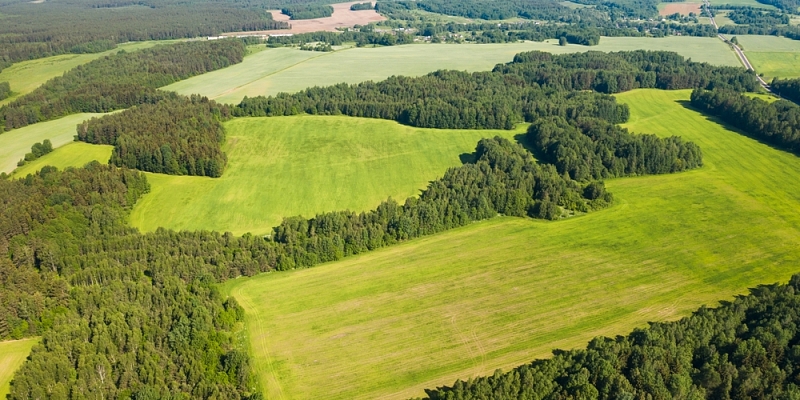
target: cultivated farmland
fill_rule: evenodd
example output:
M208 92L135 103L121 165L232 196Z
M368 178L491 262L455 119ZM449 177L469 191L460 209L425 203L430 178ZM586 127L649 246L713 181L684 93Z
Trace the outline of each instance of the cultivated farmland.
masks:
M346 209L360 211L372 208L390 196L401 201L418 193L428 182L441 176L447 168L460 165L459 155L472 152L480 138L500 135L510 138L524 131L458 130L442 130L411 128L391 121L340 117L311 116L236 119L226 123L227 141L224 148L229 160L227 169L221 178L213 178L151 174L147 177L153 189L135 205L130 223L146 232L162 227L180 230L212 229L223 232L266 234L284 218L300 214L310 217L320 212Z
M506 44L450 44L410 45L374 48L354 48L328 53L316 53L290 49L269 49L249 56L240 64L178 82L163 88L187 95L199 93L224 103L239 103L244 96L273 95L282 92L295 92L313 86L327 86L342 82L355 83L370 80L378 81L393 75L418 76L440 69L448 69L474 71L488 70L498 63L510 62L518 52L538 50L556 53L591 51L624 51L640 49L674 51L693 60L720 65L739 66L739 62L733 52L723 43L715 38L683 37L649 38L615 38L603 37L598 46L587 47L578 45L558 46L557 41L533 42Z
M578 347L596 335L618 335L649 321L675 319L701 306L745 292L755 284L788 280L800 255L796 245L800 237L800 196L795 177L800 173L798 157L772 148L726 128L687 107L689 91L640 90L617 96L632 107L631 130L666 135L680 135L701 145L705 156L704 168L680 174L610 180L606 183L618 200L612 209L554 223L512 218L499 218L307 270L268 274L229 282L225 287L247 310L247 326L260 380L270 398L400 398L423 395L422 389L517 365L548 354L555 347Z
M800 42L783 37L748 35L737 35L738 40L742 46L748 58L758 73L763 74L765 78L770 79L775 77L786 78L800 77Z
M10 381L12 380L14 372L19 368L28 356L32 348L40 340L37 338L30 338L28 339L0 342L0 398L5 399L10 390Z

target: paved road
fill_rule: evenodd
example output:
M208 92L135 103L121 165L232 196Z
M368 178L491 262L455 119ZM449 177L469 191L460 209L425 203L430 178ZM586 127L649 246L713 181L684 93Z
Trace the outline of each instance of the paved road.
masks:
M722 34L718 34L718 38L732 47L740 60L747 69L755 72L755 70L740 47L736 44L732 43ZM718 29L719 28L711 12L709 0L704 0L704 5L707 13L713 26ZM769 92L771 92L769 85L762 77L756 74L757 79L763 88Z

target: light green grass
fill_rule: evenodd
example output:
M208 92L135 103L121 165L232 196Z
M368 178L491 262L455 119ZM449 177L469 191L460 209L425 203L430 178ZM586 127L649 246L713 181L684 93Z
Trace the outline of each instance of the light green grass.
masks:
M0 399L5 399L10 389L10 383L16 370L18 369L29 355L32 348L39 340L38 338L0 342Z
M745 93L745 95L753 99L757 98L765 101L769 103L772 103L780 99L780 98L775 95L768 93Z
M785 78L795 78L800 77L800 52L795 53L781 52L747 52L746 55L758 73L763 75L768 81L776 77Z
M33 144L49 138L55 149L73 141L76 131L76 125L94 116L101 116L105 114L82 113L72 115L56 120L39 123L0 134L0 172L10 173L17 168L17 162L30 152Z
M191 230L204 229L242 233L267 234L286 217L300 215L312 218L316 213L345 209L363 211L373 208L390 196L401 201L418 194L430 181L439 177L450 167L460 165L459 154L472 152L480 138L498 135L512 137L523 130L507 131L418 129L383 120L317 116L236 119L226 123L227 139L224 149L228 157L228 167L220 179L152 174L147 177L153 189L138 202L131 216L131 224L147 232L160 227Z
M558 46L556 41L497 44L425 44L370 48L354 48L328 53L317 53L285 48L266 50L252 56L246 57L243 63L176 83L163 88L187 95L198 93L224 103L239 103L244 96L272 95L282 92L294 92L313 86L326 86L338 83L356 83L369 80L378 81L393 75L418 76L440 69L450 69L471 71L490 70L495 64L509 62L519 52L537 50L559 53L587 51L621 51L641 49L675 51L696 61L703 61L721 65L739 66L739 62L733 52L723 43L715 38L681 37L653 38L613 38L603 37L599 45L590 47L576 45Z
M297 399L404 398L423 395L422 389L508 368L548 355L551 349L581 347L594 336L626 334L649 321L673 320L705 304L712 306L760 283L784 281L800 269L800 179L800 159L729 130L684 106L691 91L641 90L617 96L632 107L629 129L661 135L680 135L701 145L705 159L704 168L680 174L618 179L606 182L618 201L613 208L562 221L548 222L514 218L499 218L322 266L286 273L272 273L229 281L223 289L234 295L245 308L256 370L269 398Z
M711 0L710 3L715 6L720 5L745 6L775 10L778 9L771 5L764 4L759 2L755 0Z
M750 52L800 52L800 41L793 40L783 37L760 35L728 35L731 36L736 36L738 41L742 45L744 50L749 56Z
M16 63L0 72L0 82L8 81L14 95L0 102L0 106L8 103L20 96L29 93L50 79L60 76L65 72L78 66L109 54L115 53L121 49L129 52L153 46L157 44L171 43L175 41L145 41L120 44L117 49L95 54L68 54L27 61Z
M70 167L81 167L92 161L97 161L107 165L113 150L113 146L107 145L93 145L81 142L74 142L65 145L42 157L14 170L11 176L16 178L23 177L38 171L45 166L54 166L61 170Z

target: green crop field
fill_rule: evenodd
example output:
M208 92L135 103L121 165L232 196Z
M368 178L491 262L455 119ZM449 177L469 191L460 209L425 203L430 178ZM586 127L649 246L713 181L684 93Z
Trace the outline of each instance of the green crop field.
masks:
M800 269L800 182L799 157L770 147L730 130L685 106L691 91L640 90L617 96L631 106L632 118L628 126L632 131L681 136L702 146L706 166L686 173L610 180L606 183L618 202L610 209L554 223L518 218L498 218L326 265L285 273L272 273L229 281L222 289L236 297L247 311L246 324L260 380L269 398L404 398L423 395L422 389L515 366L549 354L552 348L582 347L592 336L625 334L649 321L673 320L704 304L712 306L760 283L784 281Z
M755 0L711 0L710 3L715 6L720 5L745 6L760 8L771 9L775 10L777 8L771 5L764 4L759 2Z
M10 389L10 383L16 370L20 367L30 353L32 347L40 340L37 338L0 342L0 399L5 399Z
M73 141L76 131L77 124L94 116L99 116L104 114L83 113L71 115L57 120L39 123L0 134L0 172L10 173L17 167L17 163L27 153L31 151L31 146L46 139L50 139L55 148L62 146Z
M106 164L111 156L113 146L107 145L95 145L79 142L74 142L63 146L42 157L14 170L11 177L22 177L40 170L43 166L54 166L59 169L63 169L69 167L81 167L92 161L97 161Z
M763 75L768 80L775 77L786 78L795 78L800 77L800 52L795 53L783 52L747 52L747 56L750 61L758 73Z
M164 43L170 43L175 41L147 41L127 43L119 45L117 49L95 54L67 54L17 63L0 71L0 82L9 82L14 95L0 102L0 106L12 101L21 95L29 93L48 80L60 76L65 72L78 66L89 62L93 60L120 50L133 51Z
M431 180L440 176L450 167L460 165L459 154L472 152L480 138L498 135L511 137L522 132L523 126L517 131L453 130L418 129L383 120L317 116L236 119L226 123L227 141L224 148L229 160L227 169L221 178L192 177L148 174L153 189L138 202L131 216L131 223L144 231L152 231L159 227L194 230L205 229L243 233L266 234L285 217L301 214L310 218L320 212L346 209L361 211L372 208L390 196L400 200L415 195Z
M800 42L783 37L759 35L735 35L745 51L748 55L752 52L800 52Z
M508 62L519 52L537 50L559 53L594 50L601 51L622 51L640 49L675 51L696 61L704 61L716 64L738 66L739 62L733 52L723 43L715 38L683 37L651 38L615 38L603 37L598 46L558 46L556 41L497 44L423 44L370 48L352 48L329 53L317 53L285 48L265 50L245 58L243 63L182 81L165 87L183 94L201 94L225 103L238 103L245 96L272 95L282 92L294 92L313 86L325 86L343 82L354 83L370 80L381 80L393 75L417 76L440 69L449 69L473 71L488 70L498 63Z

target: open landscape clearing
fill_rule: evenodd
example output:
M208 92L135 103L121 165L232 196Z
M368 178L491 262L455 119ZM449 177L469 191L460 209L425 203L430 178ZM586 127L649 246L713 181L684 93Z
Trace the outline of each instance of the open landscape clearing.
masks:
M705 167L681 174L619 179L606 182L619 203L611 209L555 223L513 218L498 218L382 250L306 270L268 274L229 282L225 287L245 308L256 368L267 396L273 398L400 398L423 395L422 389L452 383L454 379L490 373L496 368L506 369L548 354L555 347L578 347L594 336L623 334L650 321L675 319L704 304L712 306L759 283L787 281L800 257L796 244L800 237L800 192L796 186L800 163L797 156L772 148L726 128L685 106L690 91L640 90L616 96L631 107L630 129L664 136L679 135L702 146Z
M771 5L762 3L755 0L711 0L710 3L715 6L725 5L738 6L743 6L769 9L773 10L778 9Z
M782 37L747 35L741 35L736 37L742 46L748 58L758 73L763 75L766 79L771 79L775 77L786 78L800 77L800 42Z
M261 34L287 34L304 33L322 31L337 31L337 28L348 28L358 25L366 25L370 23L386 20L386 18L378 13L374 10L366 10L354 11L350 10L351 5L365 2L363 1L356 1L354 2L340 3L332 4L333 10L332 16L323 18L291 20L288 15L282 14L280 10L273 10L269 11L275 21L284 21L290 24L291 28L287 29L276 30L239 32L225 33L226 36Z
M76 131L76 126L83 121L102 114L81 113L72 115L53 121L43 122L0 134L0 172L10 173L17 168L17 162L30 152L32 144L41 142L46 139L50 139L55 149L73 141Z
M0 341L0 398L5 399L9 392L10 382L12 380L14 372L20 367L27 357L33 346L39 341L38 337L20 340L8 341Z
M679 2L675 3L669 3L663 4L663 8L659 7L659 14L663 16L668 16L673 14L678 13L682 15L689 15L690 13L694 13L700 16L701 10L701 3L696 3Z
M478 139L500 135L510 138L524 131L451 130L420 129L404 126L391 121L342 117L300 116L294 117L236 119L226 123L228 166L222 178L213 178L148 174L152 190L137 203L131 216L132 225L144 231L152 231L159 227L181 230L211 229L223 232L267 234L286 217L302 214L309 217L321 212L347 209L357 211L369 210L390 196L402 201L425 187L428 181L438 178L450 167L460 165L459 154L473 152Z
M0 106L9 103L19 97L32 91L48 80L60 76L65 72L78 66L109 54L115 53L120 50L133 51L150 47L160 44L169 44L175 41L145 41L121 44L115 49L99 53L87 54L67 54L21 62L13 65L0 71L0 82L9 82L14 95L6 99L0 101Z
M338 83L356 83L369 80L378 81L393 75L418 76L440 69L447 69L475 71L491 69L494 65L511 61L514 55L520 52L537 50L560 54L570 52L593 51L626 51L640 49L674 51L693 60L722 65L738 66L739 62L734 53L722 42L715 38L685 37L647 38L603 37L598 46L584 46L578 45L558 46L557 41L515 43L511 44L451 44L409 45L373 48L354 48L328 53L318 53L282 48L265 50L249 56L240 64L178 82L162 88L186 95L200 94L224 103L239 103L244 96L274 95L281 92L296 92L311 86L326 86Z
M62 169L69 167L81 167L92 161L97 161L101 163L106 164L110 158L113 150L113 146L105 145L95 145L79 142L73 142L65 145L53 152L45 155L14 170L11 176L15 178L21 178L26 176L27 174L34 173L45 166L52 166Z

